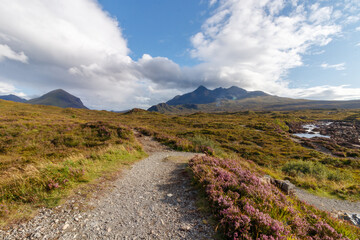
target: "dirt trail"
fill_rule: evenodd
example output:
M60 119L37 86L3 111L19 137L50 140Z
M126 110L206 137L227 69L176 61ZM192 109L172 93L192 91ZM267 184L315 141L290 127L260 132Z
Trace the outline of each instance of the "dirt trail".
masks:
M211 226L204 224L204 219L197 210L195 203L196 193L190 185L190 180L185 169L186 165L181 163L196 154L177 152L169 150L147 137L140 138L144 148L151 156L134 164L131 169L125 171L122 177L113 183L113 188L97 198L93 199L87 204L92 206L92 210L81 211L76 207L68 207L57 210L44 209L34 219L11 230L0 232L0 239L198 239L211 239L214 232Z

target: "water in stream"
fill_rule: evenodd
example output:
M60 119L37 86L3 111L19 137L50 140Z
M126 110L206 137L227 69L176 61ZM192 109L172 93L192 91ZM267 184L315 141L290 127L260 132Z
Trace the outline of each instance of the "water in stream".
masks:
M306 133L297 133L293 135L304 138L312 138L317 137L330 138L330 136L326 135L319 134L321 133L317 131L312 131L317 128L318 128L318 126L313 124L305 124L307 125L303 125L304 130L305 128ZM325 122L327 123L323 123L322 125L329 125L333 122Z

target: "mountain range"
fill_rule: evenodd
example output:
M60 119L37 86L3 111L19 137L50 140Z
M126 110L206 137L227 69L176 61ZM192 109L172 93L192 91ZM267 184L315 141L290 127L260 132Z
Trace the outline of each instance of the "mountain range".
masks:
M342 101L326 101L316 100L296 99L280 97L259 91L245 91L247 90L235 86L228 88L217 88L211 91L202 85L192 92L176 96L165 103L160 103L149 108L148 111L152 111L162 113L183 113L206 112L231 112L251 110L258 111L272 111L289 110L312 109L349 109L360 108L360 100Z
M0 96L0 99L12 101L17 102L33 104L44 105L48 105L60 107L65 108L78 108L87 109L87 107L83 105L82 101L77 97L61 89L57 89L47 93L40 97L29 100L24 99L19 97L15 95L8 95Z
M182 95L175 96L174 98L166 102L166 104L171 105L194 104L206 104L215 102L223 100L237 100L262 96L268 96L270 95L260 91L256 91L250 92L238 87L233 86L227 89L222 87L214 89L215 90L210 90L203 86L199 86L195 91Z
M202 112L231 112L252 110L255 111L273 111L311 109L353 109L360 108L360 100L342 101L326 101L316 100L296 99L280 97L260 91L250 91L234 86L227 88L220 87L213 90L210 90L203 86L200 86L192 92L177 96L164 103L157 104L149 108L148 111L163 113L176 114ZM57 89L47 93L38 98L27 100L11 94L9 95L0 96L0 99L24 103L56 106L64 108L78 108L87 109L79 98L61 89Z

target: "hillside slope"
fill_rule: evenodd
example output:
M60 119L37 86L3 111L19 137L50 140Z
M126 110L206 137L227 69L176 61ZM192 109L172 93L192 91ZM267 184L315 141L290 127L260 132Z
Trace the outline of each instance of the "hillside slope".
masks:
M46 105L56 106L64 108L78 108L87 109L87 107L83 105L82 100L81 102L80 98L76 97L65 91L61 89L57 89L50 92L38 98L32 99L26 102L31 104Z

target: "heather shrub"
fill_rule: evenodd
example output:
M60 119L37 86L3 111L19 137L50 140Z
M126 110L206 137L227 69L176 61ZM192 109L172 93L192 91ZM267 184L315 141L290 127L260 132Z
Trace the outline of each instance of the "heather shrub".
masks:
M225 234L228 239L320 239L349 239L338 232L345 232L344 231L335 229L340 225L334 224L334 220L329 218L328 215L304 204L297 200L286 196L274 186L264 182L255 174L248 170L243 169L239 161L220 159L208 156L197 156L188 163L194 174L195 178L201 187L204 188L211 205L212 210L219 222L218 229ZM354 237L350 232L347 236Z

